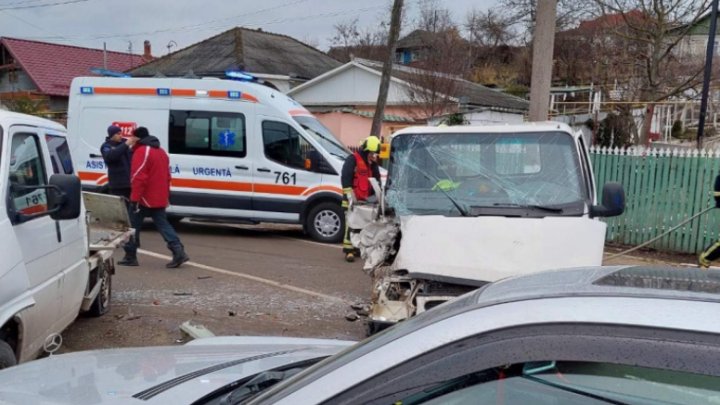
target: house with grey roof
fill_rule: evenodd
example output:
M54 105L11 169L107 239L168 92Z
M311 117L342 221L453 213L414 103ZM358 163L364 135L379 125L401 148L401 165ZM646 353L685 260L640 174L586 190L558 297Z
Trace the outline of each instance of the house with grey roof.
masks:
M388 136L400 129L413 125L422 125L441 116L452 114L462 114L465 121L472 124L507 123L517 123L523 121L529 107L528 101L463 79L456 76L422 70L396 64L393 68L381 133L376 135ZM287 93L311 111L336 135L347 145L354 145L369 134L377 100L382 72L382 63L363 59L355 59L291 90ZM434 79L443 84L445 89L452 90L452 94L443 94L422 86ZM431 117L427 104L430 98L443 101Z
M145 77L160 76L175 77L192 76L225 78L225 70L239 70L252 74L282 91L286 92L297 85L312 79L340 66L340 63L323 52L288 36L264 31L260 29L254 30L241 27L237 27L128 71L134 77Z

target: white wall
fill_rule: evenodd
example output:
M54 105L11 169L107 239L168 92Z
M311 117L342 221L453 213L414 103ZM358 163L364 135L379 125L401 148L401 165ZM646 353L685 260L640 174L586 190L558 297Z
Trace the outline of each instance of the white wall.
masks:
M309 87L295 91L291 94L294 99L305 106L320 105L374 105L377 101L381 77L358 67L352 66L351 67L331 77L325 79ZM400 84L391 81L387 104L405 104L408 100L407 90Z

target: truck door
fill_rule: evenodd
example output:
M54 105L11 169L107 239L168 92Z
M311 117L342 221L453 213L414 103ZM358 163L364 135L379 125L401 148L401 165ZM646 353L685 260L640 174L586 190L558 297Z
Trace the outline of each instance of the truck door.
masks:
M72 322L78 313L85 293L89 275L86 259L87 251L86 228L84 223L85 219L82 215L75 219L59 221L55 221L58 242L63 253L57 254L56 262L65 270L63 283L62 306L61 320L68 324ZM45 133L45 138L48 154L46 167L54 174L74 174L75 172L66 137L60 134Z
M307 195L312 188L322 184L322 174L310 170L310 155L317 152L311 144L291 125L278 119L260 116L258 120L258 133L262 135L262 151L257 154L256 165L254 176L255 183L253 201L253 207L262 218L297 221Z
M247 117L252 115L237 110L233 112L202 110L196 110L197 104L187 100L173 100L170 115L168 138L172 178L171 206L170 211L179 215L208 215L251 218L253 214L251 210L252 194L253 160L248 157Z
M34 188L48 184L47 160L44 145L36 129L13 126L10 130L10 165L8 173L8 215L12 221L14 235L20 247L27 274L36 304L23 313L25 347L33 351L40 347L45 338L51 333L59 330L61 310L63 287L63 270L62 255L57 253L62 246L58 239L61 231L57 223L48 216L25 219L26 215L41 213L47 210L47 190Z

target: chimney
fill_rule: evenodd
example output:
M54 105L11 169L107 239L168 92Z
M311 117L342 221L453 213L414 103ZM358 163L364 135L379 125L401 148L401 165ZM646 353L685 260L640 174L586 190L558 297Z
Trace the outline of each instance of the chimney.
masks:
M151 45L149 40L145 40L144 43L144 48L143 59L147 61L149 61L153 59L151 52Z

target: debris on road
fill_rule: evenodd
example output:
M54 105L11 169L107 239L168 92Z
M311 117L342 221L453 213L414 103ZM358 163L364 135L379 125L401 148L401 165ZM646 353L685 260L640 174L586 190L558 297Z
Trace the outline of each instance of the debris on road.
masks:
M176 296L191 296L194 294L190 292L174 292L173 295Z
M232 317L236 316L236 312L232 310L230 310L229 312L228 310L228 314L231 318Z
M358 320L359 318L359 317L356 313L352 312L354 313L350 313L345 316L346 320L353 322Z
M211 276L198 276L197 279L200 280L210 279L213 277Z
M204 326L200 324L192 324L191 321L185 321L180 327L181 332L189 337L193 339L198 339L210 337L216 336L209 330Z

